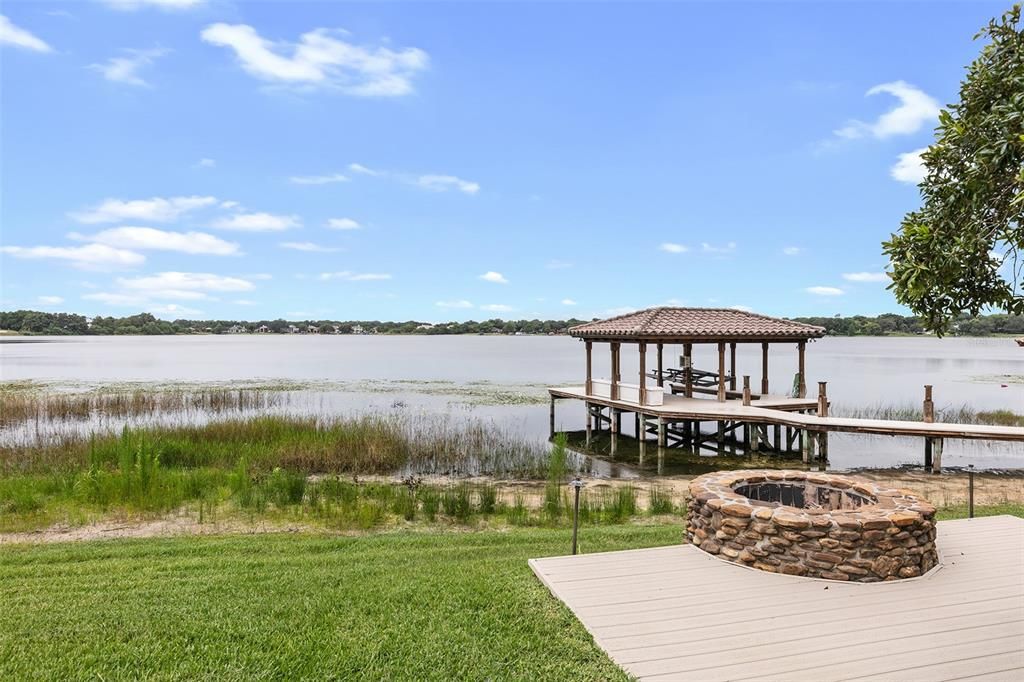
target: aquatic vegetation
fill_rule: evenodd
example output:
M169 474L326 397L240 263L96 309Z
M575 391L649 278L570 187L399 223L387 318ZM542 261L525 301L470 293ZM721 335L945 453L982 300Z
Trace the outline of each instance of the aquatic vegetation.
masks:
M1007 409L993 410L977 410L967 405L935 407L935 420L938 422L964 424L979 424L1013 426L1024 426L1024 416ZM833 416L854 418L909 421L923 421L923 410L920 404L903 403L905 404L878 404L866 407L854 407L839 404L833 405L830 411Z

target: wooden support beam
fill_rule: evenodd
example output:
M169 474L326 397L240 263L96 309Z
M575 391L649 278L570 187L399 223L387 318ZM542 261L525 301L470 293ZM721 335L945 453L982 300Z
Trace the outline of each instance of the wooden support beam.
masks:
M657 343L656 347L657 351L657 386L660 388L664 386L664 382L663 373L664 369L663 362L663 357L664 343Z
M827 396L827 382L819 381L818 384L817 417L828 417L828 408L829 406Z
M923 403L923 421L926 423L934 423L933 385L925 385L924 387L925 395Z
M769 390L768 367L769 344L766 342L762 342L762 367L761 390L761 394L768 394Z
M925 437L924 466L926 470L931 471L933 468L933 439L929 437Z
M736 363L737 343L731 341L730 346L730 369L729 373L730 377L729 382L729 389L735 391L737 386L736 373Z
M806 398L806 383L805 360L805 356L806 342L802 341L798 343L798 374L799 378L798 383L798 398Z
M755 453L759 452L761 439L760 425L756 424L751 424L751 440L749 444L750 451Z
M720 402L725 402L726 398L726 385L725 374L726 370L725 365L725 342L718 342L718 383L717 400Z
M586 358L586 369L585 390L585 394L589 396L593 393L592 374L592 352L593 342L588 340L585 342Z
M590 402L585 402L586 410L586 445L589 449L592 441L593 416Z
M684 381L685 385L684 396L688 398L693 398L693 384L692 361L692 343L684 343L683 347L684 351L683 355L684 359Z
M638 413L638 424L643 428L638 428L637 435L638 439L639 459L639 465L643 466L646 453L647 438L646 437L646 415Z
M726 422L721 420L717 422L717 441L719 444L724 443L725 439L726 427Z
M610 400L619 400L619 355L620 345L617 341L610 344L611 354L611 377Z
M663 418L659 416L658 421L658 444L659 448L664 448L666 444L666 424Z
M614 459L617 453L618 438L618 433L616 429L612 428L610 432L610 457ZM617 411L613 407L611 411L613 416L613 417L617 417Z
M749 375L743 375L743 393L742 404L745 406L750 406L751 401L750 379Z
M556 419L555 410L555 405L556 399L553 395L550 400L549 428L550 436L552 439L555 434L555 423Z
M944 444L944 440L941 438L935 438L933 448L934 456L933 467L932 472L938 474L942 472L942 457Z
M646 383L647 379L646 374L646 360L647 346L646 342L641 341L638 345L639 353L639 404L642 406L646 404L647 396L647 392Z

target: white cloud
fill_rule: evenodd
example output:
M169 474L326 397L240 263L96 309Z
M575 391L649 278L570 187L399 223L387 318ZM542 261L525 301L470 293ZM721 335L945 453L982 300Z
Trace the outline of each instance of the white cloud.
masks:
M151 85L138 74L141 69L152 64L154 60L169 53L169 50L162 48L154 48L149 50L129 49L124 49L125 56L113 57L103 63L96 63L88 65L89 68L99 73L107 80L136 86L149 87Z
M341 174L335 173L335 174L312 176L291 176L288 181L293 184L306 185L320 185L345 182L349 181L349 178Z
M920 183L926 178L926 171L923 160L921 155L928 150L928 146L909 152L899 154L897 163L891 167L890 172L891 177L898 181L915 185Z
M188 317L201 315L202 311L195 309L186 307L178 304L171 303L169 304L151 304L146 307L147 312L157 315L173 315L181 317Z
M383 172L371 169L359 163L350 163L348 167L351 172L372 176L380 176L384 174Z
M215 204L218 200L209 196L182 196L168 198L154 197L149 199L135 200L106 199L95 207L78 212L73 212L68 215L78 222L89 224L134 220L152 222L170 222L176 220L185 213Z
M62 297L53 295L42 295L37 297L37 302L41 305L47 306L51 306L58 305L64 302L64 299Z
M659 250L669 253L676 253L674 254L689 252L689 247L677 243L665 242L659 245Z
M196 167L203 168L212 168L216 166L216 160L209 158L202 158L198 163L197 161ZM229 203L228 201L224 203Z
M0 14L0 45L5 45L33 51L45 53L52 52L52 48L47 43L30 32L13 24L6 16Z
M495 283L504 284L508 284L508 281L500 272L489 271L479 276L479 279L490 282Z
M92 270L101 270L129 268L141 265L145 262L145 256L132 251L114 248L101 244L89 244L84 246L62 247L40 246L32 247L0 246L0 251L22 259L53 259L66 261L75 267Z
M426 52L417 48L391 49L387 47L366 48L343 41L341 32L318 28L301 35L298 43L273 42L262 37L251 25L217 23L207 26L201 33L201 39L210 44L231 49L244 70L254 77L269 82L303 88L325 88L356 96L400 96L413 92L412 78L428 66L429 58Z
M450 301L439 301L435 303L435 305L442 308L455 309L466 309L473 308L473 304L467 300L454 300Z
M340 230L354 230L361 229L362 225L354 219L348 218L332 218L327 221L327 227L331 229Z
M107 245L111 247L127 249L173 251L191 254L226 255L234 255L239 253L239 245L202 232L175 232L146 227L135 227L127 226L108 229L92 235L84 235L72 233L68 236L73 239Z
M101 0L102 3L114 9L125 11L133 11L147 7L151 7L163 10L184 10L198 7L206 4L207 0Z
M155 297L174 298L166 292L178 294L184 292L234 292L249 291L255 288L251 281L244 279L207 273L199 273L168 271L149 276L133 278L118 278L117 282L121 288L134 292L142 292Z
M808 293L819 296L838 296L844 293L842 289L826 286L812 286L807 288L804 290Z
M232 304L246 306L250 306L257 305L257 302L252 300L246 299L238 299L230 301Z
M603 316L612 317L631 313L636 312L637 309L635 307L625 306L615 307L604 310Z
M240 208L240 202L235 201L226 200L228 201L223 201L219 204L221 208L227 209L231 209Z
M577 305L577 303L574 299L564 298L566 299L562 299L561 303L562 305L571 306Z
M341 271L339 272L329 272L321 273L318 277L319 280L324 281L337 280L354 282L357 281L379 281L392 279L392 275L385 273L355 273L348 271Z
M787 246L782 249L782 254L789 256L794 256L798 255L802 253L804 249L802 247L792 246Z
M486 304L480 306L480 310L484 311L493 312L510 312L516 309L512 307L504 304Z
M255 274L245 275L245 279L256 280L270 280L274 277L268 273L257 273Z
M716 246L706 242L702 243L702 251L706 253L727 254L733 253L737 246L736 242L729 242L723 246Z
M855 272L853 273L846 273L842 274L843 279L854 282L884 282L889 280L889 277L883 272Z
M148 302L146 298L137 294L129 294L106 292L99 292L82 295L82 299L95 301L114 306L140 306Z
M544 266L548 269L554 270L561 269L567 269L573 267L573 263L561 260L554 259L547 262L548 263Z
M451 189L456 189L464 193L472 195L477 193L481 187L478 183L464 180L455 176L449 175L422 175L415 179L415 184L426 189L442 192Z
M340 251L341 249L337 247L329 247L316 244L312 242L283 242L278 245L282 248L308 252L330 253Z
M850 121L846 126L835 131L836 136L847 139L854 139L869 136L882 139L897 135L915 134L926 122L937 119L941 107L936 100L919 89L903 81L897 81L874 86L865 95L870 96L882 93L893 95L900 101L898 105L882 115L873 123L867 123L857 120Z
M242 213L219 219L211 223L211 227L219 229L252 232L266 232L281 231L301 226L301 221L296 215L278 215L262 212L256 213Z

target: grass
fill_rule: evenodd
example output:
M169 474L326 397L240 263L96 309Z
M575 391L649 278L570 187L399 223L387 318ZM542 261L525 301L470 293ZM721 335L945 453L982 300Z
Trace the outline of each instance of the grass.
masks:
M385 533L355 538L282 535L189 538L6 547L0 554L0 676L4 679L212 679L626 679L572 616L531 574L526 559L568 553L571 532L564 529L521 529L513 532L445 533ZM582 551L595 552L673 544L680 540L679 524L604 527L581 532Z
M958 406L936 407L935 412L935 422L966 424L978 424L1008 426L1024 426L1024 416L1007 409L991 410L976 410L967 405ZM920 404L882 404L866 407L852 407L836 404L831 411L834 416L852 418L909 421L923 421L923 411Z

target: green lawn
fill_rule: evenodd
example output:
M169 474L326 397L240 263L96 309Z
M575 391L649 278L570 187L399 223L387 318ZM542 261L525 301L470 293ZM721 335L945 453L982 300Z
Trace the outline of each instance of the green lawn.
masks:
M571 532L563 529L517 529L508 531L382 533L357 537L274 535L179 538L0 547L0 679L236 678L451 679L625 679L569 612L533 576L526 559L568 553ZM683 524L586 528L581 539L583 551L592 552L679 543Z

